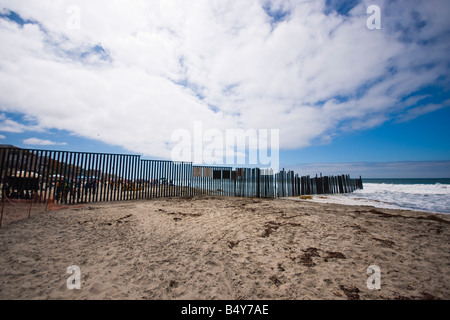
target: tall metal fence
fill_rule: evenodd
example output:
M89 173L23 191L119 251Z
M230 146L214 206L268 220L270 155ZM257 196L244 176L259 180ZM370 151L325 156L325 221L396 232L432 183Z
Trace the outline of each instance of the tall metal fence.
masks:
M210 195L271 198L313 194L346 193L362 187L362 179L351 179L349 175L317 177L300 176L292 171L282 171L275 173L270 169L203 166L195 166L189 162L179 162L141 159L140 155L130 155L29 149L28 149L6 147L0 149L0 181L2 189L2 199L32 199L42 202L49 201L56 203L72 204L93 202L159 198L160 197L189 197L197 195Z

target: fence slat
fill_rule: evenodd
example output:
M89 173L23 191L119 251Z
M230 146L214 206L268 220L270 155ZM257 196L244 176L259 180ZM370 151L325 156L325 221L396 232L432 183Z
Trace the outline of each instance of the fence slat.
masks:
M193 176L194 170L193 164L189 162L176 162L157 160L144 160L138 155L112 154L11 148L0 148L0 182L2 186L2 198L13 195L17 197L39 196L40 201L50 201L73 204L78 203L148 199L163 197L183 197L202 194L210 195L268 198L318 194L348 193L363 188L362 178L352 179L350 175L324 176L300 176L294 172L282 170L276 173L269 169L251 168L240 168L205 166L198 166L201 170L201 177ZM25 184L18 186L18 180L38 181L33 188ZM16 185L8 186L9 181L13 181Z

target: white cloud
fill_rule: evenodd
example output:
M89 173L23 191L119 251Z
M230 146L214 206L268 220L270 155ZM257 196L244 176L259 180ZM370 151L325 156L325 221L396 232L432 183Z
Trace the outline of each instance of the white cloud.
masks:
M21 133L27 131L31 131L42 132L43 130L40 126L31 124L23 124L8 118L5 114L0 114L0 132ZM32 119L27 119L30 120Z
M80 29L67 29L68 8L74 1L13 1L1 0L0 6L16 12L22 17L40 23L21 26L6 19L0 19L0 110L18 112L34 117L40 128L63 129L82 136L121 146L145 156L170 157L172 144L170 138L175 129L183 128L192 131L195 121L202 121L205 128L216 128L223 131L233 128L280 128L280 148L298 148L329 139L342 131L365 129L378 125L395 116L404 115L416 101L412 98L405 103L402 99L421 88L439 81L447 75L449 42L445 37L450 28L448 21L449 3L440 1L378 1L382 10L382 30L367 30L366 25L368 1L358 4L347 17L332 13L325 15L325 1L221 1L187 1L177 0L117 2L105 1L77 1L80 11ZM286 19L275 24L263 7L287 11ZM5 120L2 124L9 132L23 132L25 128ZM416 110L417 114L432 111L431 107Z
M6 139L6 136L2 135L0 135L0 139Z
M62 142L54 142L50 140L46 140L37 138L30 138L23 140L23 143L26 145L39 146L50 146L61 145L65 145L68 143Z
M409 121L418 117L425 114L444 108L450 107L450 99L449 99L439 104L427 104L407 110L405 114L401 115L397 120L399 122L404 122Z

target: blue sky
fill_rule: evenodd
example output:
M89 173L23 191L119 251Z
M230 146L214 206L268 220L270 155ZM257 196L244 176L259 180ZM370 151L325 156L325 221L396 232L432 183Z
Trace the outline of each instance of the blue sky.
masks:
M371 162L414 161L441 161L450 159L449 121L450 117L450 108L446 107L407 121L398 121L394 119L385 122L379 126L368 130L355 131L341 135L328 144L320 144L304 148L301 153L295 150L286 153L285 157L290 160L292 164L296 162L300 153L304 163L320 162L322 158L326 161L344 162L359 161Z
M306 2L283 0L255 0L242 2L166 1L152 3L137 1L126 7L102 1L54 2L12 1L0 0L0 37L4 45L0 50L0 143L28 148L139 154L148 159L172 159L175 146L174 133L183 130L194 137L195 123L201 122L205 132L223 133L230 129L279 129L279 165L304 173L331 170L368 177L450 177L450 146L447 129L450 118L450 57L450 3L443 1L351 1L329 0ZM369 30L366 25L368 6L376 4L381 10L381 30ZM222 149L231 148L226 142Z

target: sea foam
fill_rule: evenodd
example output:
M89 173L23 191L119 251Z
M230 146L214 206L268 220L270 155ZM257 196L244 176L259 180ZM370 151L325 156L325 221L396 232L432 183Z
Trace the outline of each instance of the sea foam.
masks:
M336 203L354 205L368 205L381 208L402 209L450 214L450 185L437 183L435 184L400 184L378 183L364 183L364 189L348 194L333 195L315 196L313 200L319 202Z

